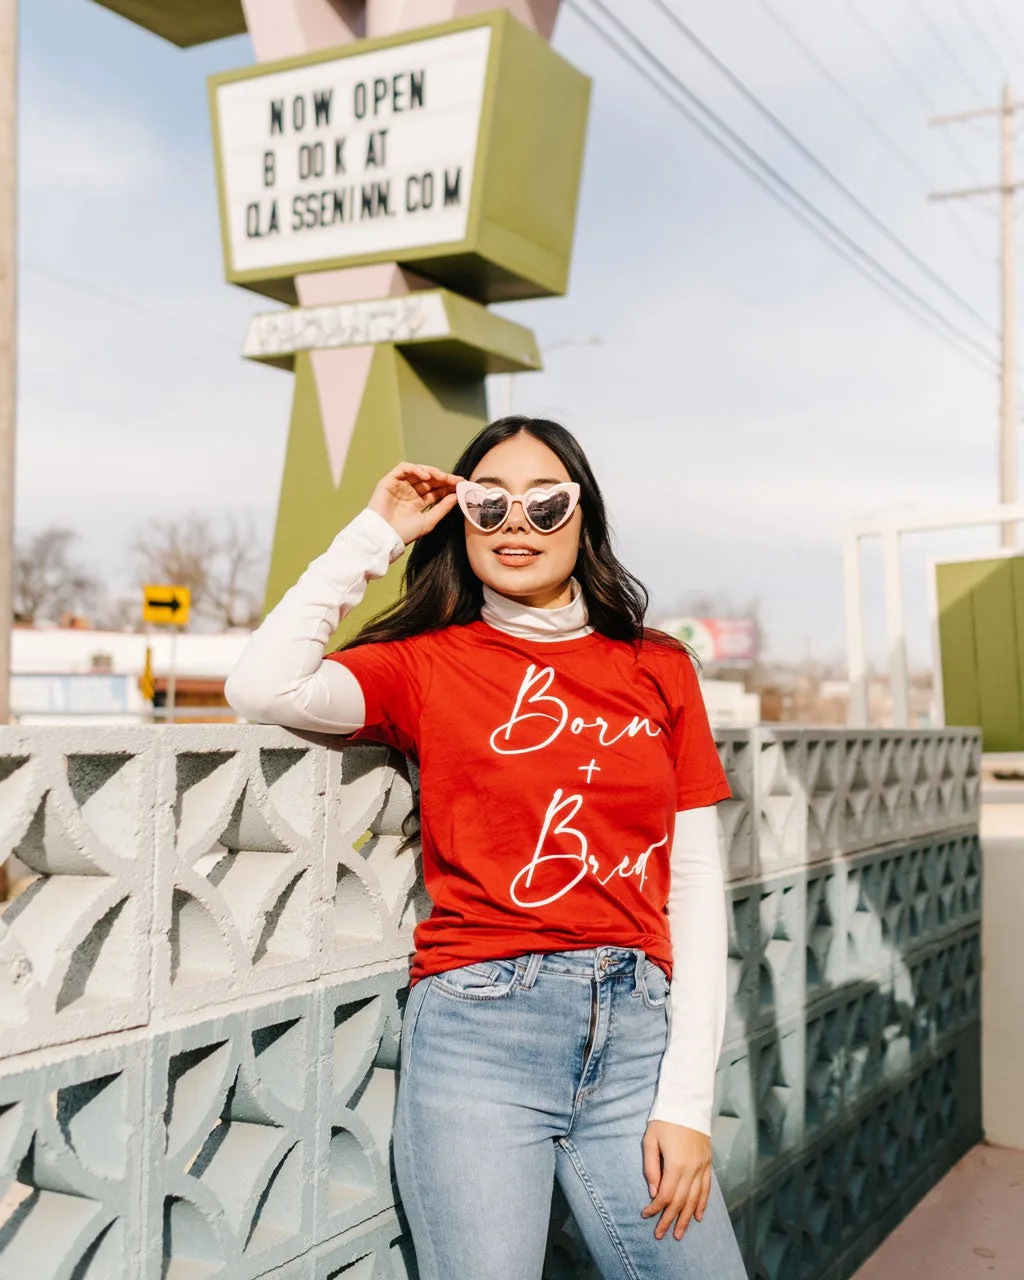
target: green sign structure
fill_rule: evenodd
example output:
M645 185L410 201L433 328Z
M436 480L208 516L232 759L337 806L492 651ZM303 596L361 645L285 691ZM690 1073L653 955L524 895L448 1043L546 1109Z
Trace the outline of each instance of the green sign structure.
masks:
M364 503L377 479L405 456L448 468L486 419L485 374L535 369L541 366L532 333L487 311L486 303L559 294L567 287L588 107L590 82L503 10L216 76L209 83L227 280L297 307L255 317L246 343L246 356L295 370L295 395L266 599L269 608ZM345 622L341 635L350 633L394 596L398 575L388 575Z

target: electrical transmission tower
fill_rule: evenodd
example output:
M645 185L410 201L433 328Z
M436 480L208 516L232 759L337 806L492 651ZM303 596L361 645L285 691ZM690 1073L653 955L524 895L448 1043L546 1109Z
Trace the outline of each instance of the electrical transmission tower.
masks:
M1018 498L1017 430L1016 419L1016 296L1015 193L1023 184L1015 181L1015 114L1024 109L1024 103L1014 102L1009 85L1004 85L1000 105L932 119L931 125L945 125L973 120L982 117L999 116L1001 126L1001 167L999 184L931 194L931 200L944 200L996 194L1001 196L1001 386L998 472L1000 503L1015 504ZM1015 542L1015 525L1002 525L1002 546L1011 547Z

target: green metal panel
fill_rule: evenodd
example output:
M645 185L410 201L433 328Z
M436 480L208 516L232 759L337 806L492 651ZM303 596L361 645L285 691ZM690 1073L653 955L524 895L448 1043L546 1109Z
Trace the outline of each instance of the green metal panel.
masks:
M560 57L552 56L544 40L506 15L500 43L501 61L490 113L488 146L482 155L480 250L484 259L501 264L523 278L544 282L553 293L566 292L586 131L590 81Z
M978 581L972 593L973 615L981 716L986 749L997 751L1014 750L1023 741L1020 699L1020 681L1012 567L1007 559L992 563L991 570Z
M942 680L946 723L956 725L975 725L980 723L981 717L977 677L977 664L974 643L973 608L971 596L971 587L977 575L977 566L962 564L936 565L936 575Z
M1020 688L1021 710L1022 721L1024 721L1024 557L1015 556L1010 559L1016 640L1016 664Z
M95 0L99 4L181 47L187 47L243 33L246 29L245 18L240 0Z
M489 302L562 294L566 291L582 163L590 81L502 9L490 13L427 26L391 36L353 42L338 49L274 61L213 76L208 81L226 277L231 282L289 303L295 303L294 274L395 261L460 293ZM492 28L466 235L462 241L381 251L244 271L235 271L231 258L217 97L219 87L239 80L334 60L483 26Z
M984 750L990 751L1024 750L1024 707L1022 703L1022 676L1024 664L1024 563L1018 558L1001 557L981 561L955 562L936 566L939 636L946 723L952 725L982 725Z

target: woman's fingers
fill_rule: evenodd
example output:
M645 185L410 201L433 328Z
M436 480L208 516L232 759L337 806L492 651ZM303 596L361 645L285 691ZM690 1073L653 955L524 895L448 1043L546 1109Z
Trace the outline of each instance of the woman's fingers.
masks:
M389 478L410 480L414 479L441 481L453 485L463 478L428 464L417 464L404 461L396 465L389 474Z
M424 495L440 493L446 494L454 491L455 486L447 481L433 477L421 477L411 481L412 488L419 494Z
M698 1220L702 1220L709 1198L711 1186L711 1168L709 1167L705 1172L700 1200L695 1211L695 1216Z
M681 1166L673 1165L670 1160L664 1159L663 1165L657 1190L650 1204L642 1210L642 1217L652 1217L659 1214L664 1215L671 1204L679 1184L682 1172ZM656 1228L656 1235L662 1224L660 1220Z
M429 465L404 462L397 465L386 477L387 485L396 501L406 500L438 502L441 497L453 492L460 477Z
M648 1127L643 1140L643 1162L644 1174L652 1200L657 1195L661 1178L660 1148L654 1131Z
M694 1180L689 1174L678 1178L663 1210L655 1229L655 1237L662 1239L675 1224L676 1239L681 1238L680 1223L684 1229L690 1215L689 1211L684 1212L693 1197Z
M425 532L430 531L451 511L456 502L456 496L453 492L443 497L424 514Z
M392 525L407 545L433 528L453 507L456 499L455 488L461 477L428 464L417 464L402 460L377 483L368 505Z
M674 1230L674 1235L677 1240L681 1240L689 1224L695 1208L700 1196L702 1179L696 1176L691 1183L688 1190L674 1214L670 1211L670 1223L674 1216L676 1223Z
M710 1169L685 1170L680 1166L673 1166L667 1161L651 1203L642 1210L642 1217L660 1216L654 1230L656 1238L661 1239L674 1226L675 1239L681 1239L698 1206L702 1215L710 1189ZM647 1167L645 1143L645 1173L650 1188L652 1182Z

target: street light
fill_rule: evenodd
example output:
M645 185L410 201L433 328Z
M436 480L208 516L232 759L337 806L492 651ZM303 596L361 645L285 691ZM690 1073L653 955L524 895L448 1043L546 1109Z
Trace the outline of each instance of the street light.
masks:
M567 347L583 347L603 345L603 338L597 334L582 336L568 336L560 339L539 348L542 355ZM514 373L503 374L505 391L504 397L505 411L501 416L511 416L513 408Z

